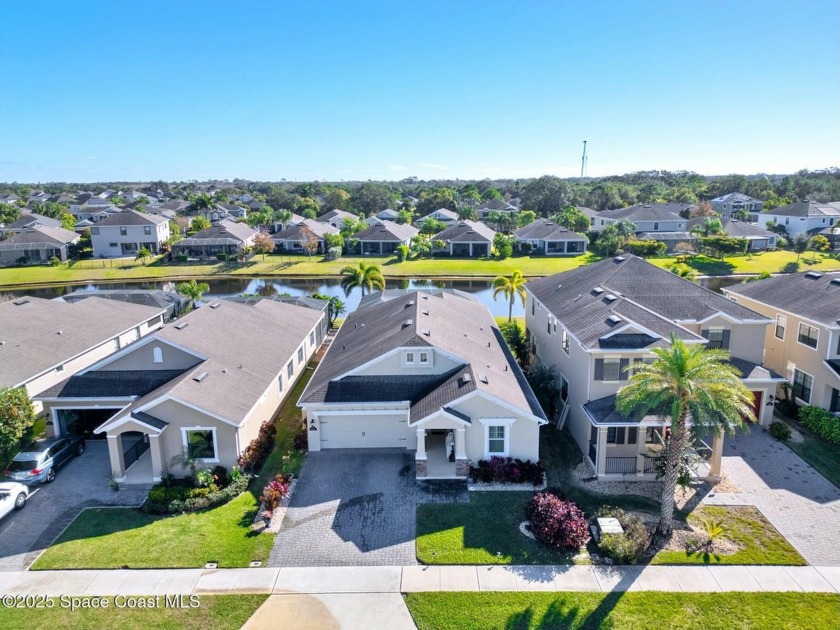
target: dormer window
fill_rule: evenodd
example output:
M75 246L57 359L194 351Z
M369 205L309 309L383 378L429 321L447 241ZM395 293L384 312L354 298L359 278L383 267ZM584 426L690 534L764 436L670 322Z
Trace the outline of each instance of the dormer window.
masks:
M408 364L414 364L415 362L415 353L413 352L406 352L405 357L405 362Z
M422 365L428 365L429 363L429 353L422 350L419 354L419 363Z

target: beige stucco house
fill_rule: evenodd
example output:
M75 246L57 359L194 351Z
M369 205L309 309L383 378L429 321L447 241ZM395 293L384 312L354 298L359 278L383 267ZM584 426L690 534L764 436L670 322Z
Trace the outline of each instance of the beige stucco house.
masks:
M39 398L53 419L57 433L73 430L73 425L94 416L101 421L93 433L107 436L112 472L118 480L128 483L148 483L159 480L165 470L177 475L185 473L184 465L172 460L187 452L201 466L233 466L244 449L257 436L261 423L271 420L327 334L326 302L306 299L293 304L277 300L254 301L216 300L169 324L155 334L43 392Z
M784 274L763 280L737 285L724 289L724 293L734 301L760 313L774 322L766 329L764 343L764 365L784 375L791 386L790 393L797 404L817 406L835 413L840 413L840 274L811 271L797 274Z
M636 257L627 254L530 282L526 286L526 327L535 362L554 367L561 393L560 413L553 421L568 429L600 479L649 479L655 476L655 462L667 422L658 417L626 418L615 411L615 394L630 378L633 363L654 360L653 349L669 346L672 334L686 343L729 350L732 364L741 371L744 383L754 394L754 413L760 424L767 425L772 417L772 398L783 377L762 365L765 330L772 323L769 318ZM709 459L709 475L719 475L722 436L707 436L697 449Z
M535 460L539 459L539 429L547 420L487 308L470 295L444 291L422 292L388 291L366 297L355 312L348 316L299 400L309 427L309 449L314 451L341 448L399 448L414 452L417 478L454 478L467 476L469 462L499 456Z

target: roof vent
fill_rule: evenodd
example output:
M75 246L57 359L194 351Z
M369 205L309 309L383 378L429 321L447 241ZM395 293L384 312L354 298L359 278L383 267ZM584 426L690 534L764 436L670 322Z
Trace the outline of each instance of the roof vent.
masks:
M410 300L412 301L407 302L404 308L408 308L415 305L415 301L414 300Z
M413 324L413 320L411 319L406 319L402 324L401 329L403 329L412 325Z
M604 293L605 290L601 287L596 287L592 290L595 295L599 295L603 293Z
M835 285L840 285L840 278L835 278L830 281L830 284Z
M427 300L428 300L428 295L424 295L423 294L422 299Z
M809 271L805 273L805 277L811 278L813 279L817 279L821 278L823 274L818 272L813 271Z
M220 307L221 305L221 303L220 302L216 302L214 303L209 305L211 309L216 309Z
M29 300L24 298L25 299L20 299L13 302L14 305L19 305L17 306L23 305L29 303Z
M627 259L623 256L617 256L613 258L614 262L623 262Z
M463 385L471 382L472 378L470 374L466 373L461 376L459 380L461 385Z
M486 374L480 374L479 377L479 379L482 383L489 384L489 380Z
M189 326L189 322L182 322L177 324L173 327L178 330L182 330L188 326Z
M611 294L607 294L604 298L607 302L611 303L617 300L617 296L614 296L616 295L609 293Z
M431 332L429 329L422 329L422 334L428 337L430 336Z
M202 372L192 378L194 381L200 383L208 376L208 372Z
M424 309L422 312L422 314L428 316L430 313L428 309Z
M607 319L606 321L612 325L616 325L624 320L620 317L616 315L610 315Z

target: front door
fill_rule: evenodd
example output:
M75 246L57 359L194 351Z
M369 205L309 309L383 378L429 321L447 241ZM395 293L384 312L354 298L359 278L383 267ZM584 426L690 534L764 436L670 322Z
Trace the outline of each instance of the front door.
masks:
M762 409L763 391L753 391L753 407L754 417L753 422L760 422Z

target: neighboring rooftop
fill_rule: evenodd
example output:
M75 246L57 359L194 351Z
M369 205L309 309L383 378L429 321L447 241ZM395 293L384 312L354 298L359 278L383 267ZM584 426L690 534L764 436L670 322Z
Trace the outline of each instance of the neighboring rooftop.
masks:
M833 202L821 203L810 201L800 201L763 211L762 214L768 215L805 217L814 216L840 216L840 202Z
M113 214L99 221L97 226L127 226L156 225L169 222L165 217L141 213L135 210L125 210Z
M732 192L718 197L711 200L712 202L727 203L733 203L737 204L744 203L763 203L762 201L741 193L739 192Z
M527 240L534 239L552 241L579 240L588 240L586 236L576 233L548 218L540 218L529 224L516 230L513 234L519 239Z
M35 213L31 213L23 215L13 222L6 225L3 229L5 231L10 231L23 230L37 226L52 227L56 228L61 227L61 221Z
M741 295L771 307L792 313L828 326L836 327L840 322L840 274L809 271L795 274L781 274L762 280L731 286L724 289L727 294Z
M328 234L339 234L339 229L330 224L325 222L320 222L309 219L304 219L299 223L289 223L285 229L272 235L273 240L299 240L306 234L312 234L321 239Z
M419 230L410 224L399 224L393 221L383 220L381 222L370 227L354 235L354 238L361 242L367 241L390 242L403 242L418 234Z
M258 233L258 230L252 228L245 223L236 222L224 220L196 233L189 237L177 242L176 245L180 247L188 246L194 244L214 244L243 243Z
M694 207L694 204L682 203L654 203L652 204L646 204L636 205L614 210L603 211L595 215L601 218L605 218L617 220L625 219L632 222L641 221L686 221L679 213Z
M441 240L445 242L492 242L496 232L483 223L465 220L448 227L439 233L433 236L433 240Z
M7 251L23 251L44 249L64 246L80 239L80 235L75 232L69 231L59 227L52 227L36 226L23 232L15 233L4 240L0 241L0 249Z

